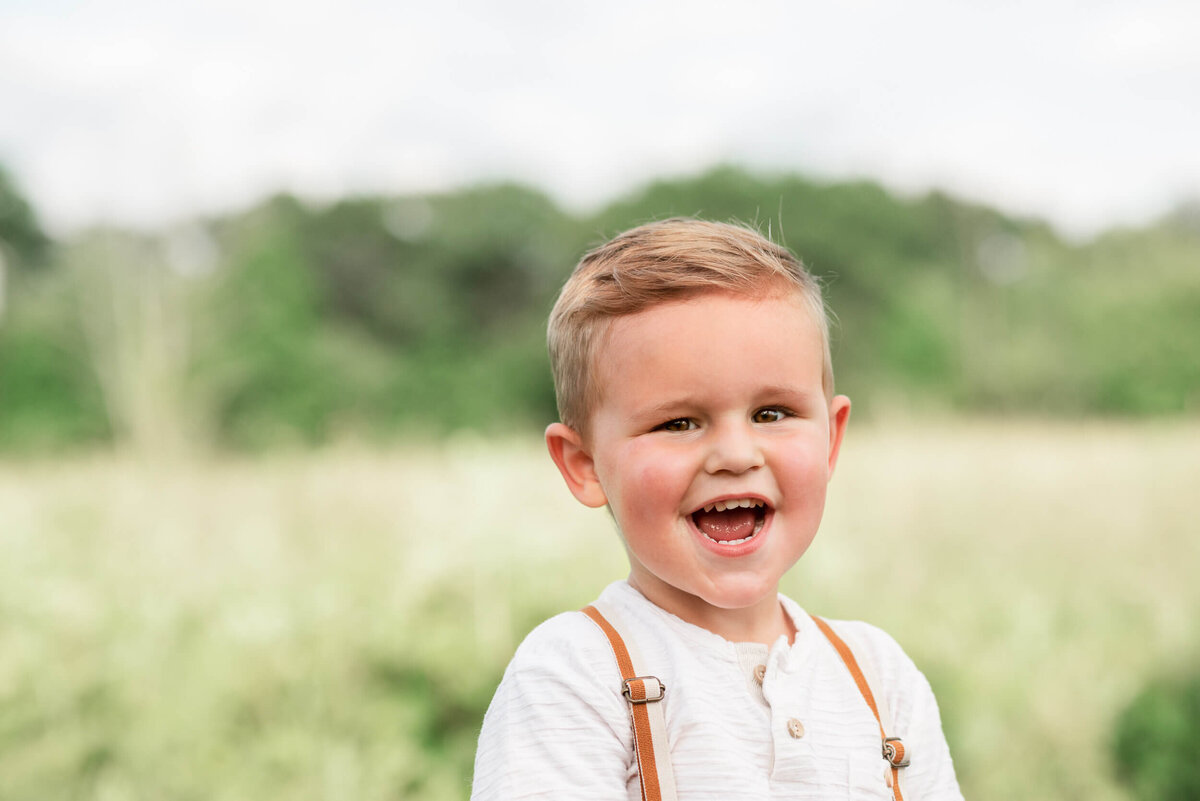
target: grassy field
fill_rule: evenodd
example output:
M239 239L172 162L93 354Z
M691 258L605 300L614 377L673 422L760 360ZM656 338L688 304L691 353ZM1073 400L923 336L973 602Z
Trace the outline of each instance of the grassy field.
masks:
M583 509L569 497L535 438L507 444L465 439L380 453L354 448L253 460L144 461L116 456L0 463L0 799L165 799L462 799L468 795L474 740L483 710L516 642L543 617L585 603L623 570L623 558L605 513ZM1148 677L1200 662L1199 425L1070 425L959 423L850 431L822 534L783 587L813 612L875 621L898 638L935 684L965 795L978 801L1018 797L1123 799L1108 759L1113 718Z

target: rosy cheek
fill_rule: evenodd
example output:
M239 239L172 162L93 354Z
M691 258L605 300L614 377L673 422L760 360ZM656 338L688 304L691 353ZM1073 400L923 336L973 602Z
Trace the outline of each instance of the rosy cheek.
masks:
M630 446L624 455L625 475L623 482L627 497L637 497L644 507L674 502L686 489L688 476L679 464L679 457L668 450L648 445L636 444Z
M823 453L816 449L799 448L791 452L787 460L780 466L785 475L778 477L784 482L791 485L791 491L811 503L815 499L823 499L828 481L828 472Z

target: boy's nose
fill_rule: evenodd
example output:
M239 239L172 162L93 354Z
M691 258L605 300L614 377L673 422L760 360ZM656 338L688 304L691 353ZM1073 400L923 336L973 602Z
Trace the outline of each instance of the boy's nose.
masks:
M740 427L714 430L704 466L707 473L727 472L739 474L764 465L763 455L756 438L752 432L744 430Z

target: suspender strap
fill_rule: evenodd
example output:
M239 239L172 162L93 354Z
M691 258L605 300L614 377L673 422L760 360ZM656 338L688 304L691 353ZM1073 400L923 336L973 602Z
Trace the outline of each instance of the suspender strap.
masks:
M594 604L581 610L604 632L614 653L622 679L622 693L629 705L633 725L634 745L641 784L643 801L676 801L676 793L667 742L665 722L661 704L667 688L657 677L637 675L637 666L643 664L635 648L633 639L624 630L617 614L606 606L604 615ZM894 801L904 801L899 784L899 769L910 764L907 752L900 738L888 736L878 704L867 680L852 650L821 617L811 615L814 622L841 658L877 722L882 743L882 754L890 769L889 783L892 788Z
M889 737L885 730L876 701L868 683L852 651L847 645L822 618L812 614L814 622L833 646L847 667L866 703L874 715L878 723L882 742L882 753L890 768L891 773L890 782L893 791L894 801L903 801L899 783L899 769L908 765L909 760L903 744L899 737Z
M633 723L634 743L642 789L642 801L675 801L676 795L667 741L665 722L661 702L667 689L656 676L638 676L636 666L642 663L634 648L632 638L622 635L618 618L611 609L606 609L607 617L593 605L582 610L604 633L615 655L622 678L622 693L628 702Z

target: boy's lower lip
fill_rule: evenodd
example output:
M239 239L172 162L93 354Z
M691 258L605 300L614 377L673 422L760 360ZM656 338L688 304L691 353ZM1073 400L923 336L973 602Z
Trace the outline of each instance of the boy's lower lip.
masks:
M751 536L735 544L723 544L706 536L696 525L691 516L687 516L687 523L692 533L706 549L720 556L730 558L745 556L757 550L765 540L774 515L774 509L767 509L761 527Z

